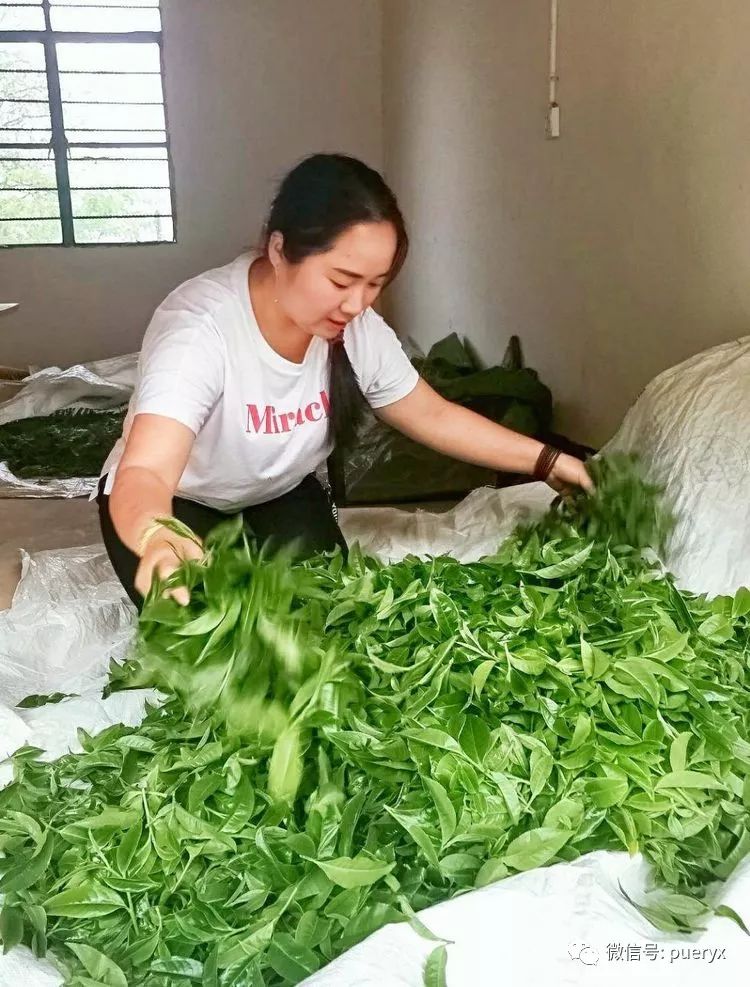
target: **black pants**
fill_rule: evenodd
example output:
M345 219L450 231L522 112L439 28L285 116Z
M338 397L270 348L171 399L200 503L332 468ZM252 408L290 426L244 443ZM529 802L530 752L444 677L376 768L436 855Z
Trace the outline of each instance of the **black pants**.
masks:
M308 556L320 552L333 550L338 544L346 552L346 543L335 518L333 504L323 487L313 475L309 475L292 491L274 500L245 508L241 513L250 533L261 543L269 541L278 548L297 540L301 554ZM114 528L109 511L109 496L103 493L105 477L100 482L97 500L104 544L114 569L130 599L140 609L144 601L133 584L140 559L121 541ZM186 524L202 539L220 522L235 516L176 496L173 500L173 515Z

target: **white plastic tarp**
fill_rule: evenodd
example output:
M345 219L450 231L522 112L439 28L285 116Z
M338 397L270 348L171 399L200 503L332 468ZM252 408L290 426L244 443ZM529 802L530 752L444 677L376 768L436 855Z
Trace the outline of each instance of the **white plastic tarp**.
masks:
M675 504L679 521L664 564L683 588L711 595L734 592L742 586L750 586L750 363L750 335L703 352L658 376L650 383L627 414L621 427L603 452L618 450L638 452L648 465L652 477L665 486L668 498Z
M63 369L52 367L37 371L20 382L17 393L0 404L0 425L31 417L46 416L65 409L84 408L101 410L118 407L127 403L132 395L136 380L138 354L130 354ZM0 497L72 497L87 496L94 490L97 478L83 477L25 480L14 475L6 463L0 461Z
M132 637L134 611L115 576L102 545L22 555L22 577L9 610L0 612L0 702L12 705L31 694L100 692L106 681L109 658L123 658Z

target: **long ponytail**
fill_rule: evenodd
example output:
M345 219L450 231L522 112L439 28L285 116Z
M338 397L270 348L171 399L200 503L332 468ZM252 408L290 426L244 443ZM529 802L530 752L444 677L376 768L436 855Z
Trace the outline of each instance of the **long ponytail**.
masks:
M335 451L339 456L349 451L355 442L367 408L367 403L361 390L345 347L342 335L330 344L330 394L331 414L329 428Z
M396 233L397 245L386 283L390 283L402 267L408 250L408 237L404 221L395 196L379 173L357 159L343 154L315 154L303 160L283 180L274 199L264 230L264 245L267 249L271 234L278 231L284 236L282 250L286 260L293 264L302 262L306 257L328 251L339 236L353 226L367 222L391 222ZM341 337L330 344L330 415L329 424L337 458L341 458L353 445L367 406Z

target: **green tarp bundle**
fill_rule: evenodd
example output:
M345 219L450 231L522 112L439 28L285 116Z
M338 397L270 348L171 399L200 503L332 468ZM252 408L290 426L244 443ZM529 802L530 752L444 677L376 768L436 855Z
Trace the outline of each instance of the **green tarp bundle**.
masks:
M334 491L338 503L402 502L460 495L480 486L496 484L496 472L444 456L415 442L381 422L372 414L363 429L357 444L342 465L333 460L332 469ZM503 365L484 367L470 345L453 333L433 346L425 357L415 357L412 361L422 377L441 395L510 428L529 435L540 436L550 432L552 418L552 396L534 370L522 367L517 339L513 337Z

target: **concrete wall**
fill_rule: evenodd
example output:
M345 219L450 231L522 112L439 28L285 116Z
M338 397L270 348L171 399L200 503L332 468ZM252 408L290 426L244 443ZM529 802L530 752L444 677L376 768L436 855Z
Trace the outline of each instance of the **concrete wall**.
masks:
M151 313L169 290L185 278L230 259L256 239L275 183L298 158L317 150L341 150L361 156L378 168L382 163L381 9L377 0L162 0L166 65L166 97L176 176L178 244L152 246L8 249L0 252L0 301L21 301L20 310L0 317L0 365L65 364L136 350Z
M426 344L452 330L469 335L488 360L501 356L510 333L520 334L529 364L537 367L558 401L558 424L573 437L597 443L607 439L641 388L659 371L704 348L750 331L750 89L746 81L750 10L745 0L560 0L559 62L562 138L545 141L549 3L543 0L384 0L384 111L387 174L398 192L411 226L414 250L391 296L388 313L396 326Z
M750 102L745 63L750 17L748 0L561 0L559 73L563 131L560 141L545 141L548 0L172 0L163 0L167 71L166 88L176 174L179 244L154 247L33 248L0 251L0 300L21 300L19 311L0 316L0 364L67 363L135 350L153 307L181 280L231 257L256 237L274 183L294 160L313 150L348 150L385 169L401 200L412 233L412 256L387 301L387 313L399 330L426 344L452 330L467 334L487 359L498 359L513 331L521 335L528 361L554 390L560 427L578 439L599 443L608 437L637 393L657 372L696 351L747 332L750 324L750 141L747 136Z

